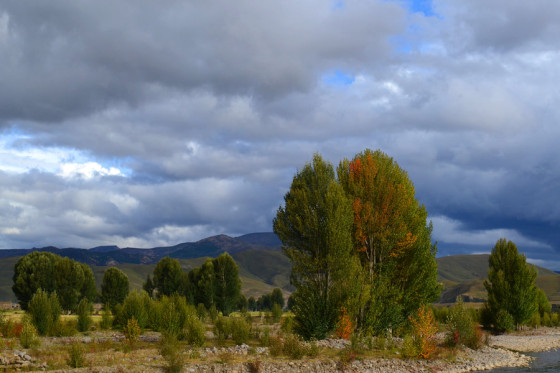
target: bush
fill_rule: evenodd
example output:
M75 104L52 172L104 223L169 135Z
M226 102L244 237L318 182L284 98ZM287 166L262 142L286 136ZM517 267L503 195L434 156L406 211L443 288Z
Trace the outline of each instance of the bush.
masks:
M405 358L413 358L418 356L419 352L417 345L411 335L405 335L403 339L403 341L401 351L401 355Z
M230 319L227 317L219 316L216 320L214 327L215 333L217 337L218 341L219 341L223 342L231 333L231 326Z
M93 321L90 315L91 310L92 306L86 298L83 298L78 305L77 310L78 317L77 322L77 327L79 332L84 332L89 330L91 326Z
M350 335L352 334L353 329L352 320L345 307L341 307L336 332L337 337L346 340L350 339Z
M279 321L281 318L283 313L282 308L279 304L275 303L274 303L272 307L272 314L273 318L275 321Z
M262 331L262 333L260 336L260 340L261 346L266 347L270 346L270 327L266 326L265 326Z
M197 316L201 321L205 321L207 316L207 312L206 308L203 303L199 303L197 307Z
M46 335L53 330L61 314L61 308L55 291L49 296L46 292L41 289L38 289L31 299L28 305L28 312L35 327L40 335Z
M294 317L289 314L282 318L281 323L281 330L286 333L291 333L293 332L294 324Z
M558 313L552 313L551 318L551 326L559 326L560 318Z
M425 306L422 306L418 309L416 317L409 317L413 327L413 332L416 345L417 343L418 356L427 360L435 350L436 346L435 339L435 335L437 332L437 327L431 309Z
M250 331L250 327L244 319L240 318L235 318L230 321L230 326L232 338L237 345L242 344L247 342L249 338Z
M85 359L84 355L85 353L85 348L82 344L78 342L74 342L70 347L69 352L69 358L67 361L68 365L73 368L79 368L84 366L85 364Z
M151 300L146 292L132 291L126 297L122 306L117 305L115 308L115 323L120 327L124 327L129 320L134 317L140 329L144 329L148 323L148 312L151 308Z
M180 352L179 345L176 338L172 336L164 336L161 341L159 347L159 351L162 356L168 365L163 369L167 372L172 373L176 373L181 372L184 364L184 360Z
M288 356L293 359L301 359L305 354L306 350L304 346L302 341L294 334L290 334L285 337L282 352Z
M113 321L112 319L112 315L109 303L105 304L100 325L101 330L106 330L111 328L112 326Z
M187 317L189 313L194 314L194 310L189 311L184 297L175 294L170 297L163 296L159 301L155 302L160 304L161 317L159 321L159 327L158 329L164 336L176 338L182 333L185 326Z
M274 336L269 338L269 352L271 356L275 357L280 356L283 352L283 348L284 346L282 341L280 337L276 336Z
M215 305L213 304L212 304L208 312L208 314L210 318L212 323L214 323L218 317L218 312Z
M188 344L195 346L200 346L204 345L205 339L205 323L193 314L190 314L187 318L184 330L185 338Z
M29 317L24 317L22 324L22 328L19 337L19 341L23 348L28 349L26 348L36 347L40 345L40 340L37 335L37 330L33 324Z
M551 322L551 318L549 313L547 312L545 312L542 318L541 322L543 326L552 326Z
M494 325L494 329L499 332L507 332L513 330L515 325L514 324L514 320L512 315L510 314L505 310L501 309L497 313L495 317Z
M477 326L473 319L472 314L468 309L466 309L461 299L459 297L456 304L450 309L447 325L448 326L447 341L448 345L452 346L463 345L473 349L478 349L482 344L482 334L480 330L477 330Z
M540 315L537 310L537 312L534 313L529 322L529 326L533 327L534 328L539 328L541 325L541 319Z
M126 325L123 329L123 333L129 345L132 346L139 340L139 337L141 333L141 329L138 324L138 323L134 317L133 317L128 320Z
M77 328L77 324L76 320L59 320L56 324L53 331L52 335L59 337L67 337L75 335L78 331Z

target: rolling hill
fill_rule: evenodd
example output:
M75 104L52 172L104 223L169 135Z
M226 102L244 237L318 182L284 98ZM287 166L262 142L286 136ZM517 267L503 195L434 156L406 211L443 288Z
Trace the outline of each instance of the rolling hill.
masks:
M89 264L92 268L99 288L105 270L110 266L116 266L128 275L132 289L140 289L148 274L152 273L156 263L163 257L168 256L178 259L182 266L186 271L199 266L209 257L215 257L224 252L230 253L238 265L242 284L242 291L247 297L260 295L271 292L274 287L280 287L287 296L293 289L289 282L291 264L281 250L281 243L273 233L254 233L238 237L231 237L224 235L213 236L196 242L187 242L172 246L147 249L129 248L122 249L115 246L101 246L87 250L72 248L61 249L50 247L32 250L48 251ZM443 284L443 290L439 302L444 303L453 303L458 296L462 296L466 301L481 302L487 297L483 282L487 275L489 254L481 255L457 255L438 258L438 281ZM16 300L11 290L14 265L18 258L32 251L30 250L0 250L0 301ZM544 290L551 302L560 304L560 274L538 266L537 285Z

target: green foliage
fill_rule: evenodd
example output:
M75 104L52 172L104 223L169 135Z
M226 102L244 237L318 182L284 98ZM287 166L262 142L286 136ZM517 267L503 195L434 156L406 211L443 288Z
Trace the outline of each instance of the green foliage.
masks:
M180 334L181 334L186 323L186 319L189 313L187 309L186 299L176 293L170 297L164 296L157 302L161 304L161 316L158 330L165 336L174 338L178 338Z
M148 311L150 308L151 300L146 292L132 291L126 297L122 307L117 306L115 309L116 316L114 322L117 326L124 327L130 318L134 317L140 328L143 329L148 325Z
M22 323L22 328L19 337L19 341L23 348L39 347L40 343L40 339L37 335L37 330L33 324L29 317L24 317Z
M207 312L206 308L203 303L199 303L197 307L197 317L202 321L204 321L205 320L207 316Z
M284 317L283 317L281 321L281 330L286 333L292 333L293 331L294 324L294 320L293 316L288 315Z
M537 303L538 291L535 282L537 274L535 267L526 263L526 258L523 254L519 254L516 245L512 242L502 238L498 240L491 253L489 261L488 281L483 282L488 292L488 305L493 315L497 318L498 312L503 310L513 317L514 324L521 325L529 321L534 313L538 311L538 301ZM495 320L494 325L497 330L502 329L496 327L499 321Z
M58 321L55 325L54 330L51 334L58 337L67 337L75 335L77 332L77 324L76 320L58 320Z
M214 324L214 331L217 337L218 341L223 342L231 333L231 327L230 318L228 317L218 316Z
M529 326L530 326L533 328L539 328L541 325L541 318L539 313L537 312L535 312L531 318L529 322Z
M231 333L233 341L238 345L245 343L249 340L250 329L250 325L246 321L245 319L241 318L235 318L231 320L230 325Z
M241 293L241 281L239 277L239 270L237 265L231 256L227 252L222 254L213 260L215 279L215 300L217 308L226 316L236 309L236 306Z
M101 320L100 327L102 330L106 330L111 328L113 322L111 308L109 303L106 303L104 307Z
M113 312L116 304L123 303L129 291L129 280L127 275L119 269L114 267L110 267L105 271L102 282L101 289L101 293L102 301L109 304Z
M196 317L194 313L190 313L187 317L186 322L184 329L184 333L185 339L189 345L196 346L200 347L204 345L205 341L205 325L203 321Z
M157 296L160 297L165 295L169 296L175 293L181 293L182 285L182 275L183 271L178 261L169 257L165 257L159 261L154 269L153 278L153 284L157 292Z
M269 326L265 326L263 329L261 334L260 335L260 340L261 346L266 347L270 346L270 328Z
M322 159L320 155L315 154L311 164L307 164L294 177L290 189L284 198L285 205L279 208L273 223L274 230L282 242L284 252L292 262L291 282L296 288L295 303L293 310L295 317L295 331L307 339L313 338L322 339L336 327L338 309L348 299L359 298L358 289L346 279L360 277L357 272L351 273L352 268L360 268L350 264L358 259L352 254L352 239L351 234L353 217L351 202L346 196L341 186L337 183L333 166Z
M560 318L558 313L552 313L551 316L551 326L559 326L560 324Z
M515 326L515 322L513 316L504 309L499 309L495 316L494 323L494 329L499 332L507 332L512 330Z
M281 310L284 306L284 299L283 294L280 288L274 288L271 294L271 301L272 305L276 304L280 306L280 308Z
M458 298L456 304L450 309L447 324L448 331L446 338L447 344L453 346L464 345L473 349L477 349L482 345L481 335L477 328L476 324L469 310L465 307L461 298Z
M46 292L39 288L28 304L28 311L27 311L31 318L31 320L40 335L47 335L55 326L61 314L61 309L56 292L54 292L49 296Z
M414 338L410 335L408 334L404 336L401 349L401 355L405 358L413 358L417 357L420 351L419 350L419 346L415 343Z
M92 306L87 299L88 298L83 298L80 302L77 307L77 313L78 317L77 322L77 327L79 332L84 332L89 330L93 322L91 316L91 312Z
M133 315L130 319L128 319L126 324L123 328L123 333L129 345L132 346L138 341L142 331L137 321Z
M49 293L55 290L54 277L54 271L55 263L62 258L49 252L41 252L35 251L20 258L16 263L14 267L13 284L12 289L22 309L27 311L28 303L31 299L38 289L42 289L46 292Z
M218 312L216 306L213 304L212 304L209 309L208 315L209 315L211 322L214 323L218 317Z
M85 361L85 348L81 342L75 342L70 345L69 351L69 357L67 361L68 365L73 368L77 368L84 367L86 362Z
M540 316L544 316L545 313L550 313L552 308L552 307L545 293L542 289L537 289L537 309Z
M184 364L184 358L182 357L177 339L169 336L165 336L161 341L159 345L159 351L165 360L167 365L163 370L170 373L178 373L182 371Z
M274 303L272 310L272 314L273 318L276 322L280 321L281 318L283 313L282 309L280 305L276 303Z
M146 281L142 284L142 288L152 299L155 288L155 286L150 275L148 273Z

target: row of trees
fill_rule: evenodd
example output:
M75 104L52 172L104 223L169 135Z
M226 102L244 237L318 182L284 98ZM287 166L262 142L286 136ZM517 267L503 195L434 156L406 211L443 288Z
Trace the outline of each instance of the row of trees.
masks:
M248 302L241 293L241 283L238 266L228 253L224 253L216 258L206 260L201 267L195 268L188 272L183 271L178 261L169 257L165 257L158 262L153 273L153 278L148 276L142 288L152 297L169 296L175 294L184 295L189 304L203 304L208 309L214 306L225 315L227 315L238 308L239 304Z
M22 309L26 310L33 295L40 289L48 293L56 292L62 309L66 311L75 311L80 299L85 298L92 302L98 297L93 272L87 264L77 262L69 258L63 257L47 252L33 252L20 258L15 264L12 289Z
M354 327L370 334L376 334L401 327L420 306L438 299L441 290L437 282L436 246L431 243L431 223L427 224L427 211L416 199L414 187L407 175L392 159L380 151L365 150L351 160L343 159L336 170L318 154L294 176L290 189L284 198L285 203L278 210L273 223L274 230L283 243L283 250L292 262L291 283L297 288L293 295L296 331L305 338L323 338L335 329L343 311L345 315L350 315Z

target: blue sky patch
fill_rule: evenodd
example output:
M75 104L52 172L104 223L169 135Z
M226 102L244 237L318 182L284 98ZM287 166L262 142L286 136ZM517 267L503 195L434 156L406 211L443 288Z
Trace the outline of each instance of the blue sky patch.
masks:
M349 74L345 73L340 70L334 70L333 72L325 74L322 79L323 82L328 85L339 86L349 86L355 81L355 77Z

